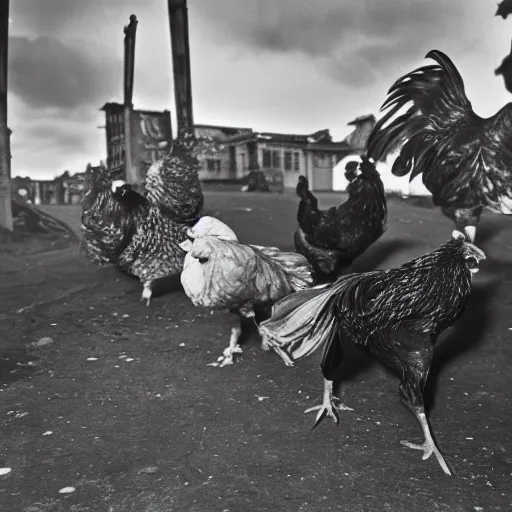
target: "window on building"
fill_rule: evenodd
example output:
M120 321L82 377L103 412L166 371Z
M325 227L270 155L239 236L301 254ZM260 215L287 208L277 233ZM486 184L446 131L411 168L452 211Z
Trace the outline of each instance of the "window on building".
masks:
M272 153L272 167L275 168L281 168L281 151L279 150L273 150Z
M111 135L113 137L117 135L117 131L116 120L115 115L111 114L108 119Z
M296 172L300 171L300 152L294 152L294 165L293 167Z
M220 172L221 170L221 163L219 159L207 159L207 167L208 171L213 172Z
M265 168L271 168L272 166L272 154L271 150L265 149L262 152L262 166Z
M284 169L287 170L292 170L292 152L290 151L285 151L284 154Z

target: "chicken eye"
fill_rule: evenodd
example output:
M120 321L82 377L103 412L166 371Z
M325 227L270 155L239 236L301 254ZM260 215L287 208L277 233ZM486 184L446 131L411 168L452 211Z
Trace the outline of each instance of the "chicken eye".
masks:
M478 268L478 260L473 256L466 256L465 259L469 269L476 268Z
M202 264L206 263L208 260L208 258L206 257L202 257L198 258L198 261Z

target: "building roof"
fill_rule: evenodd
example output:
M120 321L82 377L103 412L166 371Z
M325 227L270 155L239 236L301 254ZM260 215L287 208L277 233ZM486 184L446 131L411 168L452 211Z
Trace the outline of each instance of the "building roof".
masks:
M135 109L134 108L134 112L136 112L149 115L162 114L170 114L170 111L168 110L159 111L157 110Z
M237 127L219 126L221 125L202 124L194 124L194 128L213 129L218 130L222 132L227 136L232 136L237 135L241 133L251 133L254 131L250 128Z
M106 103L98 110L105 111L109 109L117 109L119 110L124 108L124 105L116 102L108 102Z
M376 119L374 115L372 114L365 114L367 115L362 115L357 117L353 120L347 123L347 125L357 125L366 121L370 120L374 120Z
M114 102L107 102L98 110L102 111L106 111L110 109L115 110L120 110L124 109L124 105L120 103ZM165 110L161 111L157 110L135 109L134 108L134 112L139 112L141 113L150 115L155 114L166 114L170 112L169 110Z
M226 142L239 143L246 142L267 141L270 143L289 144L295 146L305 147L312 150L337 150L344 151L350 148L345 141L333 142L329 129L325 129L309 134L287 134L271 132L256 132L252 131L248 133L241 133L229 138Z

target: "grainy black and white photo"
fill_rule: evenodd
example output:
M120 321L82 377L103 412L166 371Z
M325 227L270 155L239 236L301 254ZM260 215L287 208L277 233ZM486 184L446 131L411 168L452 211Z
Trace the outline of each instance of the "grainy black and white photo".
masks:
M0 511L13 512L506 512L512 510L512 68L512 1L365 0L1 0L0 15Z

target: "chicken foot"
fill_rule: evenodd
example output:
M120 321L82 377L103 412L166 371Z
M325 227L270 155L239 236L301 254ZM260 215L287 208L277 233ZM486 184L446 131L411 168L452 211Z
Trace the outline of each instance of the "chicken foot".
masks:
M218 358L216 362L210 363L207 365L212 366L217 366L222 367L228 365L233 364L233 356L238 353L242 353L243 351L238 342L241 335L242 331L241 327L233 327L231 330L231 334L229 346L223 351L223 355Z
M339 417L338 410L347 410L352 411L353 409L341 404L335 405L335 402L340 402L339 398L333 396L333 382L324 378L324 383L323 404L306 409L305 414L318 410L317 416L312 428L313 429L323 420L325 416L329 416L334 420L336 424L339 424Z
M152 282L150 281L143 284L143 290L140 301L146 301L146 306L150 306L151 299L152 295L152 290L151 288Z
M415 444L402 440L401 444L409 448L417 450L421 450L424 452L422 459L426 460L433 454L435 455L441 467L446 474L451 476L452 474L445 461L442 455L439 451L432 437L426 416L424 412L419 412L414 416L416 416L422 428L425 439L424 443L420 444Z

